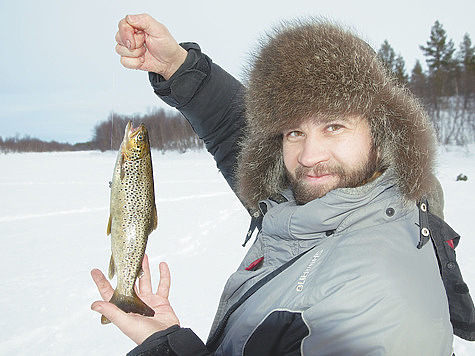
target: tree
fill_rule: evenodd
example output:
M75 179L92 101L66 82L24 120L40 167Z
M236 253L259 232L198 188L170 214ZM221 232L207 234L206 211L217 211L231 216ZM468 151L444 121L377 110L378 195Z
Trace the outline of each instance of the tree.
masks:
M97 124L94 131L93 145L102 151L109 150L117 150L123 138L126 125L128 121L132 121L133 125L138 126L140 122L145 125L149 133L150 143L152 147L163 151L170 150L176 150L183 152L189 149L199 149L204 147L203 143L198 136L193 130L188 122L181 114L177 113L169 114L162 109L158 109L148 114L133 117L111 113L107 120Z
M475 137L475 49L472 44L469 34L467 32L464 36L459 48L457 55L459 66L459 70L458 85L461 104L460 108L463 126L461 131L466 134L463 136L469 136L468 138L473 140Z
M381 61L386 67L386 68L392 72L395 64L395 60L396 56L395 52L389 43L388 40L384 40L384 41L381 46L377 53L378 57Z
M425 74L424 73L421 65L419 60L417 60L412 72L410 80L409 85L412 91L415 95L421 99L425 99L426 89L426 83L427 79Z
M396 78L400 84L405 85L408 83L408 75L406 74L405 63L404 58L400 55L398 55L395 61L393 71L396 77Z
M405 65L405 61L401 55L397 55L387 40L385 40L378 51L377 55L380 60L387 69L397 80L401 85L406 85L408 81L408 77L406 73Z
M426 100L426 107L433 120L434 125L440 142L448 143L446 141L455 133L454 126L455 122L451 118L448 113L452 111L450 97L454 95L457 90L457 63L453 55L455 50L453 41L448 39L446 32L439 21L435 21L431 29L430 37L425 46L419 46L423 52L428 66L428 74Z
M474 95L475 91L475 49L472 45L470 37L468 33L466 33L463 38L462 42L460 44L460 48L457 56L460 68L461 76L460 90L462 95L468 99L469 99Z
M435 96L451 95L452 93L448 84L450 76L454 72L456 65L453 56L455 50L453 41L447 39L446 31L443 28L439 21L435 21L435 22L431 29L430 38L426 43L427 46L419 46L423 52L429 69L429 75L435 92Z

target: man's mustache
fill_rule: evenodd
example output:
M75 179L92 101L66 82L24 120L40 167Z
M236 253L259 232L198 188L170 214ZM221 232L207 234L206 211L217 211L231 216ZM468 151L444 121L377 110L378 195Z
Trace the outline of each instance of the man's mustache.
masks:
M322 164L318 164L312 167L297 166L295 173L297 180L309 175L313 176L317 176L317 177L330 174L337 175L341 176L343 170L340 166L336 165Z

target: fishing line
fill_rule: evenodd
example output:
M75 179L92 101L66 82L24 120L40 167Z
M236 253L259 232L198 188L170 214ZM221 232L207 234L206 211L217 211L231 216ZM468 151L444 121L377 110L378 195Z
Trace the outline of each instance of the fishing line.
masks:
M110 146L111 152L113 149L113 138L114 120L114 105L115 99L114 101L116 91L115 88L116 86L115 69L113 69L112 74L112 104L111 121L110 140Z

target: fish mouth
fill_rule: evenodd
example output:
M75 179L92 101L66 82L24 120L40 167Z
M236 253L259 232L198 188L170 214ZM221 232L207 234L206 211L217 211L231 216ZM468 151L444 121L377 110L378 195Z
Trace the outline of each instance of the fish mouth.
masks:
M132 123L133 122L129 121L126 127L126 138L127 136L129 140L134 138L140 132L144 131L145 128L143 124L141 124L136 128L134 128Z
M132 123L130 120L127 124L123 140L121 147L122 155L124 160L128 161L140 159L147 155L150 149L147 129L142 123L136 128L134 128Z

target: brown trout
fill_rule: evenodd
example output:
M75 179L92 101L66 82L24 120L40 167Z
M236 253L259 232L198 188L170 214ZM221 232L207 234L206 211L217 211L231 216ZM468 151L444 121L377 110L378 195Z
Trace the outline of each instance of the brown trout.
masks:
M111 185L110 208L110 216L107 231L111 236L111 246L112 254L109 266L109 280L117 274L117 286L110 301L125 312L131 312L153 317L154 311L141 300L134 291L134 286L137 278L140 274L148 237L152 231L157 228L157 212L155 203L153 174L149 139L147 130L142 123L136 130L129 121L126 127L124 137L120 147L114 169ZM103 316L101 322L106 325L110 321Z

